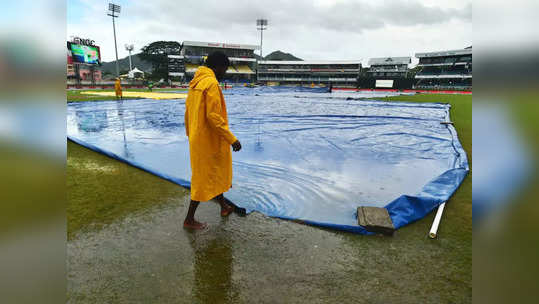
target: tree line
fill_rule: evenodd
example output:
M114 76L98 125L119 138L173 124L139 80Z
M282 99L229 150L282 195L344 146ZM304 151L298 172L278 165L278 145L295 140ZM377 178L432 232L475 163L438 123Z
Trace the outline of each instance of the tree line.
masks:
M179 42L173 41L157 41L143 47L139 55L140 59L141 59L152 64L152 72L148 78L156 80L164 79L168 82L168 55L176 55L180 54L182 46Z

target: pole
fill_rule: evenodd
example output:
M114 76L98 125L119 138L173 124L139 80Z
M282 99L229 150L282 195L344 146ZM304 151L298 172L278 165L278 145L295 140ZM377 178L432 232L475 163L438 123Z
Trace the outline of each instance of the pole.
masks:
M260 51L260 55L261 59L259 60L264 60L263 55L263 47L262 49L263 43L263 31L264 29L262 25L260 31L261 32L261 36ZM258 72L258 65L257 67L257 82L259 77Z
M441 204L440 204L437 211L436 215L429 233L429 237L433 239L437 237L437 232L441 219L443 211L445 206L445 202Z
M117 46L116 37L115 26L115 22L114 18L115 18L114 14L112 14L113 27L114 37L115 46L116 60L116 76L119 77L119 66L118 57Z
M260 44L260 61L263 60L263 30L265 30L267 25L267 19L257 19L257 29L261 31ZM259 70L258 72L259 66L259 60L257 60L256 72L257 82L259 82Z
M128 70L132 71L132 67L131 54L131 50L129 50L129 65L130 69Z
M261 26L261 42L260 46L261 46L260 52L261 60L263 59L262 44L263 46L263 29Z

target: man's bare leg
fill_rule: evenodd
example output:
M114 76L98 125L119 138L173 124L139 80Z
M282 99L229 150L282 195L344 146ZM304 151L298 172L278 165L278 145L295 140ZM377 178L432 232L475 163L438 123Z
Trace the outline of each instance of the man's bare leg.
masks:
M216 197L216 199L221 207L221 216L227 216L234 211L234 207L228 204L225 199L222 193Z
M208 226L207 225L206 223L202 223L195 220L194 216L197 208L200 202L191 200L188 212L186 217L184 221L184 228L199 229L203 229Z

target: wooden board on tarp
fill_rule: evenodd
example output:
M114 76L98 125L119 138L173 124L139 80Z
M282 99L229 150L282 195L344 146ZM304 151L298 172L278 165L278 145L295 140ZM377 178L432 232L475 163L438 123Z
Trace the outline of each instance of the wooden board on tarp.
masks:
M357 217L359 225L365 227L365 229L371 232L380 233L387 235L393 235L395 228L392 221L386 208L361 206L357 208Z

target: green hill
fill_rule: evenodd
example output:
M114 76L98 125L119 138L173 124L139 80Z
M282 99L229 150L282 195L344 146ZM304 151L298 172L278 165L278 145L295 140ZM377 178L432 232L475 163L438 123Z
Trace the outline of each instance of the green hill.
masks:
M303 60L289 53L286 53L279 50L278 50L269 54L264 57L265 60L286 61L303 61Z

